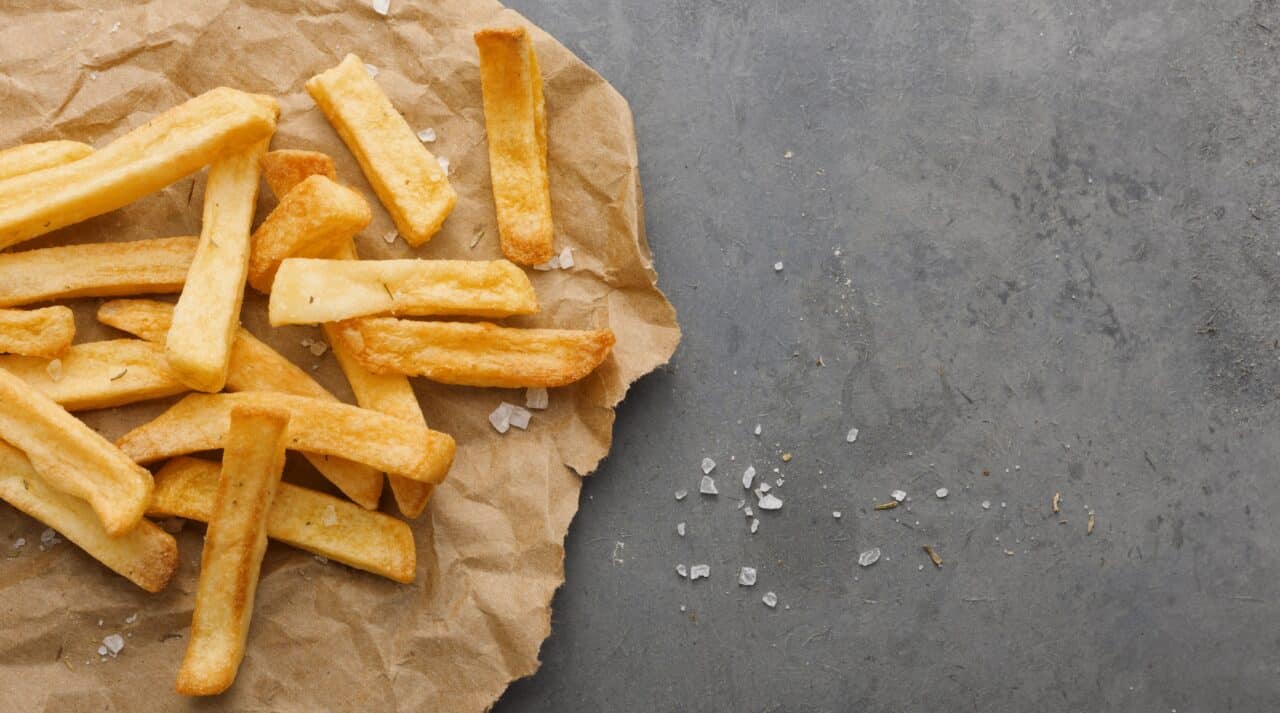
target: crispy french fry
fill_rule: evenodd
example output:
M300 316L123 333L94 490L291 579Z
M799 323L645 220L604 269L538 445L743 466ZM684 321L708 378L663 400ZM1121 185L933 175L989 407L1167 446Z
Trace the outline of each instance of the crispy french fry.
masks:
M272 326L332 322L357 317L382 314L422 316L445 315L495 317L535 313L538 308L537 298L532 285L524 271L506 260L485 261L408 259L367 261L290 258L282 262L272 287L269 314Z
M263 156L261 164L264 178L273 194L278 199L311 175L322 175L333 181L337 181L336 170L332 158L321 152L302 150L278 150L268 152Z
M547 158L547 127L541 75L532 43L523 27L483 29L473 34L478 51L491 176L502 251L509 260L526 265L544 264L553 257L553 230Z
M397 373L425 377L441 383L487 387L521 388L562 386L584 378L605 360L616 340L611 330L515 329L482 322L473 323L399 320L392 318L364 318L335 324L336 336L361 364L375 373Z
M362 61L355 54L348 54L340 64L307 80L306 88L359 163L365 175L406 242L415 247L424 244L438 231L456 203L457 196L436 159L425 147L379 86L368 74Z
M330 254L370 223L372 215L368 203L356 192L320 175L314 175L305 179L286 194L253 235L248 277L249 284L261 292L269 293L280 262L287 257L317 257Z
M176 292L181 290L196 249L197 239L192 237L176 237L116 243L85 244L0 254L0 308L58 299L84 297L109 297L127 295Z
M232 685L244 654L262 560L268 542L267 519L281 481L290 416L288 412L247 405L231 409L224 456L204 542L189 644L176 681L176 690L183 695L216 695Z
M23 451L36 469L50 486L88 502L110 536L119 536L133 529L141 518L152 491L153 482L150 473L138 466L117 448L47 397L7 371L0 369L0 438Z
M406 523L384 514L364 510L350 503L319 492L282 482L267 517L267 533L270 538L368 572L403 583L411 583L415 577L416 553L412 532ZM155 474L156 490L147 514L156 517L174 516L205 522L212 516L220 466L210 461L180 456L168 462Z
M176 570L178 562L177 546L174 538L147 520L142 520L131 531L118 537L109 536L93 511L84 501L50 487L39 475L22 452L6 443L0 442L0 499L55 530L106 566L149 592L158 592L164 589Z
M246 392L233 394L191 394L156 419L129 432L118 440L119 447L138 463L146 464L180 455L221 448L226 443L228 414L234 406L249 405L282 409L291 412L289 448L300 451L346 458L384 471L435 484L443 480L451 464L456 446L451 437L371 410L329 401L269 392Z
M72 162L93 153L93 148L87 144L75 141L55 140L43 142L19 145L0 151L0 180L31 173L48 168Z
M226 387L232 391L272 391L338 402L337 398L327 391L304 371L241 327L232 346ZM169 328L172 305L149 300L113 300L99 307L98 319L103 323L153 342L161 341ZM313 466L352 500L366 509L376 509L381 493L383 480L381 472L369 466L341 458L303 453Z
M238 325L250 253L250 235L261 176L261 159L270 140L263 140L244 149L226 154L211 165L204 198L202 231L199 244L180 297L173 311L171 326L165 342L165 355L177 377L194 389L207 392L218 392L225 386L231 347Z
M221 153L267 138L274 130L278 107L272 98L222 87L206 92L158 116L81 160L0 181L0 249L122 207L162 188L210 163Z
M0 368L7 370L70 412L116 407L139 401L161 398L185 392L189 390L171 371L161 349L155 344L141 340L121 339L78 344L70 347L54 362L35 357L15 356L0 356Z
M66 306L53 306L31 310L0 309L0 354L13 354L51 358L66 350L72 343L75 334L74 313Z

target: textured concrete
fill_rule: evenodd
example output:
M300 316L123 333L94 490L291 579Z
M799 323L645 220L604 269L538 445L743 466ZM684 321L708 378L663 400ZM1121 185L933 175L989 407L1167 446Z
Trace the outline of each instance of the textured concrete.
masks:
M588 483L567 546L567 572L540 674L511 688L496 711L1267 711L1280 709L1280 535L1276 527L1280 366L1280 206L1276 201L1280 8L1273 1L939 1L521 0L512 3L591 63L632 101L640 138L649 232L664 286L679 310L686 337L671 367L637 384L618 416L614 454ZM783 510L764 514L754 537L736 504L745 463L785 473ZM718 460L719 498L696 495L702 456ZM692 584L674 573L676 563L709 563L712 577ZM910 508L873 512L895 487L911 494ZM856 553L879 545L885 558L860 570ZM755 588L735 584L739 565L759 568ZM936 570L920 550L928 542L946 562ZM1087 507L1096 511L1097 531L1086 536ZM1061 516L1049 512L1055 490L1064 496ZM775 611L760 602L768 589L781 599ZM843 442L849 426L863 429L857 444Z

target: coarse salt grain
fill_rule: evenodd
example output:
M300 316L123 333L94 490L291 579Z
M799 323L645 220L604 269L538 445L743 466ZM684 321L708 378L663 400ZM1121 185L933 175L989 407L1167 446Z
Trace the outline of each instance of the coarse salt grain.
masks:
M321 516L321 522L324 526L329 527L337 524L338 520L336 510L332 504L327 505Z
M323 341L319 340L315 340L307 347L312 355L317 357L321 356L329 349L329 345Z
M858 564L863 567L868 567L874 564L880 559L881 553L880 549L877 547L860 553L858 560Z
M688 492L686 489L680 489L675 491L674 496L676 500L683 500L687 496Z
M716 465L715 461L708 457L704 457L701 462L701 468L704 474L709 474L715 469Z
M559 262L560 268L566 270L574 267L575 263L572 248L570 247L565 247L559 255Z
M936 497L940 499L946 498L948 496L949 492L947 488L940 488L935 491Z
M102 645L112 657L116 657L125 646L125 642L122 636L118 634L113 634L103 638Z
M20 549L25 546L26 542L25 538L20 537L13 541L12 549Z
M390 4L390 0L372 0L372 9L380 15L385 16L389 13Z
M778 601L778 597L775 592L769 591L762 596L762 602L770 608L776 608Z
M443 173L447 176L450 174L450 162L448 158L444 157L437 157L437 161Z
M416 133L417 138L424 143L430 143L436 141L437 137L435 130L429 127L421 130Z
M990 501L985 500L981 502L981 507L985 510L989 510L991 506L991 505Z
M751 489L756 473L754 466L748 466L744 471L742 477L742 482L744 489Z
M849 430L846 435L846 442L850 443L854 443L857 439L859 434L859 429L855 427Z
M684 578L688 576L688 570L685 564L681 563L676 565L675 568L676 572L680 577Z
M676 525L676 530L679 536L684 537L686 534L686 522L681 522Z
M559 255L555 255L551 259L544 263L533 266L533 269L539 271L548 271L560 268L560 259Z
M526 407L530 409L541 410L548 408L549 404L549 395L546 388L538 387L526 389Z
M378 75L380 70L376 66L369 64L365 64L365 70L370 78L376 78Z
M747 517L754 517L754 512L750 506L746 506L744 510L744 515Z
M836 511L832 511L832 517L836 519L841 519L842 517L842 512L838 510L834 510Z
M393 230L389 231L383 235L383 239L387 244L391 244L395 242L398 236L398 232Z
M46 371L50 379L55 382L60 382L63 377L62 360L55 358L48 362L46 367Z
M327 557L320 555L313 555L313 558L318 562L322 564L327 564L329 561Z
M695 581L701 578L708 578L710 573L710 566L707 564L697 564L690 567L689 572L690 580Z
M741 586L753 586L757 580L757 572L755 568L745 566L740 569L738 581Z
M719 493L713 478L708 475L704 475L701 480L699 490L701 494L710 495L718 495Z
M894 500L898 502L902 502L907 496L906 492L899 489L900 490L894 490L891 492L891 496Z
M784 265L782 261L779 261L774 263L773 267L775 272L779 272L784 269Z
M489 414L489 421L494 429L504 435L509 430L511 423L511 405L503 401L494 411Z
M527 430L531 417L531 412L521 406L510 405L510 417L509 419L510 425L523 430Z
M759 499L758 504L759 508L763 510L779 510L783 505L783 501L772 494L764 494L764 496Z
M773 488L768 483L762 480L756 492L758 498L763 493L765 493L771 490Z
M759 519L753 518L750 527L750 533L754 534L758 531L760 523Z
M125 619L125 624L132 624L137 621L139 615L136 612Z
M46 548L54 546L58 544L62 541L58 536L57 532L51 528L47 528L40 534L41 546L42 548Z
M121 25L121 21L116 21L109 30L109 34L113 34L119 31Z
M762 426L761 424L757 424L754 429L753 434L759 437L762 433Z

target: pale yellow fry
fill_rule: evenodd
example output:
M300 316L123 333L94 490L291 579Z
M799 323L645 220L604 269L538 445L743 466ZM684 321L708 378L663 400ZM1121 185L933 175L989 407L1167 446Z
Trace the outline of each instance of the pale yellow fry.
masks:
M0 367L15 375L69 411L80 411L116 407L140 401L167 397L189 390L171 371L161 349L155 344L141 340L121 339L72 345L54 363L42 358L18 356L0 356Z
M233 683L244 654L262 560L267 544L267 519L280 483L284 464L289 418L288 412L253 406L243 406L231 409L225 451L204 542L189 644L176 681L176 691L187 696L214 695L227 690Z
M232 391L272 391L338 402L337 398L325 389L304 371L241 327L232 346L228 371L227 388ZM97 318L103 323L153 342L163 339L169 328L172 305L149 300L114 300L101 305ZM303 453L313 466L352 500L366 509L373 509L378 506L383 484L382 473L375 468L341 458Z
M270 292L275 275L281 261L288 257L318 257L330 254L370 223L372 215L368 203L356 192L320 175L314 175L305 179L284 195L277 206L253 234L248 276L249 285L264 293Z
M0 180L35 172L48 168L72 162L93 153L93 147L80 142L61 140L43 142L19 145L0 151Z
M508 259L526 265L545 263L553 257L553 230L547 156L547 125L541 76L532 44L524 27L481 29L473 35L478 51L491 176L502 251Z
M89 502L109 535L120 536L135 527L141 518L152 490L153 482L150 473L137 465L117 448L64 409L11 373L0 368L0 438L25 452L32 464L50 486Z
M32 310L0 309L0 354L13 354L51 358L65 351L72 343L75 334L74 313L66 306L54 306Z
M307 80L306 88L355 157L378 197L391 216L401 235L412 247L422 245L436 233L456 204L457 196L435 157L428 151L376 82L369 76L362 61L355 54L348 54L340 64Z
M291 414L289 433L290 449L345 458L386 471L425 482L438 483L443 480L452 462L456 446L452 437L371 410L329 401L268 392L246 392L233 394L194 394L185 398L156 419L122 436L118 442L121 449L136 461L143 464L200 451L222 448L226 442L227 416L234 406L251 405L288 410Z
M195 251L197 239L193 237L176 237L115 243L85 244L0 254L0 308L59 299L82 297L109 297L127 295L177 292L181 290Z
M19 510L52 528L106 566L149 592L158 592L164 589L176 570L178 563L177 545L173 537L145 519L129 532L118 537L109 536L93 511L84 501L50 487L39 475L22 452L4 442L0 442L0 497Z
M165 342L165 354L176 375L192 389L216 393L224 388L232 342L238 326L250 253L250 235L261 175L260 161L267 148L268 139L244 149L226 154L211 165L205 191L200 242L181 294L173 312L171 326Z
M406 523L384 514L364 510L350 503L319 492L282 482L267 517L267 531L270 538L347 565L403 583L411 583L415 578L416 554L412 532ZM156 517L175 516L207 523L213 511L220 465L206 460L181 457L170 461L156 473L156 490L147 514Z
M220 154L269 137L274 130L278 107L273 98L221 87L205 93L163 113L92 154L71 163L0 181L0 249L121 207L166 186L212 162Z
M263 176L274 196L278 199L311 175L322 175L333 181L337 181L336 170L332 158L321 152L302 150L278 150L269 152L262 157Z
M562 386L584 378L605 360L616 340L611 330L515 329L482 322L472 323L398 320L393 318L364 318L336 323L334 343L342 343L363 366L376 373L396 373L425 377L442 383L487 387L521 388Z

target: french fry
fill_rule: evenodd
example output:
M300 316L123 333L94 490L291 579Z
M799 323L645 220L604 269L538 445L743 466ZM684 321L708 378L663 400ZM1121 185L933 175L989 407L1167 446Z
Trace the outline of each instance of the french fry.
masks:
M330 254L370 223L372 215L368 203L356 192L320 175L314 175L305 179L284 195L277 206L253 234L248 276L249 285L264 293L269 293L280 262L287 257L317 257Z
M176 681L176 691L184 695L199 696L220 694L232 685L243 658L263 556L267 545L267 519L281 481L290 416L288 412L251 406L242 406L231 409L225 451L204 542L189 644Z
M93 153L93 148L87 144L74 141L57 140L51 141L19 145L0 151L0 180L30 173L71 162Z
M420 481L437 484L443 480L452 462L456 446L451 437L375 411L330 401L269 392L245 392L233 394L191 394L156 419L129 432L118 440L119 447L138 463L146 464L181 455L222 448L227 439L227 417L233 407L246 405L290 411L289 446L293 450L340 457Z
M238 327L250 252L250 235L261 176L261 161L270 140L263 140L244 149L226 154L211 165L205 191L201 238L184 287L172 314L172 320L165 344L165 355L178 378L196 390L214 392L222 390L226 381L231 345Z
M337 180L336 171L332 157L320 152L301 150L276 150L264 154L261 164L263 176L274 196L279 199L295 186L311 175L322 175L333 181Z
M175 237L115 243L85 244L0 254L0 307L9 307L58 299L180 292L196 249L197 239L193 237Z
M162 351L157 345L141 340L122 339L78 344L67 349L55 363L41 358L20 356L0 356L0 368L7 370L70 412L117 407L139 401L168 397L189 390L171 371Z
M409 244L416 247L425 243L438 231L456 203L457 196L435 157L428 151L376 82L369 76L362 61L355 54L350 54L338 65L306 81L306 88L357 160L378 197L391 216L400 233Z
M267 516L267 533L270 538L347 565L403 583L411 583L415 578L416 554L412 532L406 523L384 514L364 510L350 503L319 492L282 482ZM175 516L205 522L212 516L220 465L205 460L181 457L169 461L155 474L156 490L147 514L153 517Z
M532 284L524 271L508 261L424 260L416 259L365 261L291 258L282 262L272 287L269 315L272 326L333 322L356 317L381 314L422 316L449 315L496 318L537 312L538 302Z
M52 528L110 569L125 577L146 591L154 593L163 590L176 570L178 563L177 545L174 538L149 521L143 520L129 532L117 537L109 536L93 511L84 501L50 487L39 475L22 452L0 441L0 497L19 510Z
M337 398L327 391L304 371L241 327L232 346L228 370L227 388L232 391L272 391L338 402ZM168 331L172 312L172 305L149 300L113 300L99 307L98 319L103 323L152 342L160 342ZM381 472L369 466L341 458L303 453L315 468L357 504L367 509L378 507L383 483Z
M615 342L612 330L514 329L483 322L473 323L399 320L391 318L363 318L335 324L337 337L361 364L374 373L396 373L425 377L441 383L486 387L522 388L563 386L584 378L605 360Z
M120 536L134 528L141 519L154 485L150 473L138 466L117 448L58 405L11 373L0 368L0 438L23 451L36 470L50 486L88 502L110 536Z
M526 265L544 264L553 257L553 230L547 158L547 127L541 75L532 43L523 27L483 29L473 35L478 49L484 112L490 159L490 170L502 251L509 260Z
M13 354L51 358L66 350L73 341L75 333L74 314L67 306L55 306L30 310L0 309L0 354Z
M278 109L275 99L222 87L211 90L165 112L94 153L73 162L0 181L0 249L116 209L164 187L214 161L221 153L263 140L273 133Z

